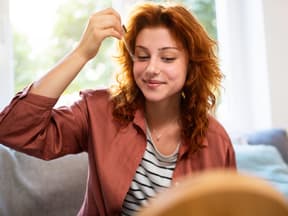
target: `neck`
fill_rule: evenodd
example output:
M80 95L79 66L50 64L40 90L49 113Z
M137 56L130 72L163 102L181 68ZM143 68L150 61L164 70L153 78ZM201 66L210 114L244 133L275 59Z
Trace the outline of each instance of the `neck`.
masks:
M181 127L180 122L180 103L171 103L171 100L170 103L155 103L147 102L145 107L146 109L146 121L150 130L151 135L156 145L158 150L163 153L167 154L175 151L175 149L179 143L180 137L180 131Z
M155 129L160 128L164 125L169 124L173 122L177 122L179 120L180 116L180 107L179 103L170 103L168 104L164 103L160 103L146 102L145 107L146 116L146 120L149 126L150 127Z

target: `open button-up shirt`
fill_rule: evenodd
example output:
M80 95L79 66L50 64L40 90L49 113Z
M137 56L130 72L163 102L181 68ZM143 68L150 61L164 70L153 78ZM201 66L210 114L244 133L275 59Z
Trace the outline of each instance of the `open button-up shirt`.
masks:
M107 90L94 90L82 92L80 100L68 107L53 108L58 99L50 98L29 93L29 87L15 96L11 102L0 114L0 143L22 152L47 160L53 159L68 154L76 154L84 151L88 152L89 162L89 172L85 199L78 215L119 215L125 197L136 170L141 160L146 147L146 128L143 110L138 110L135 114L134 120L125 128L121 127L112 117L112 106ZM213 117L209 117L209 127L202 148L192 154L187 154L188 148L186 144L180 146L179 155L173 177L173 183L177 183L178 179L186 175L209 169L236 168L234 151L230 140L225 130Z

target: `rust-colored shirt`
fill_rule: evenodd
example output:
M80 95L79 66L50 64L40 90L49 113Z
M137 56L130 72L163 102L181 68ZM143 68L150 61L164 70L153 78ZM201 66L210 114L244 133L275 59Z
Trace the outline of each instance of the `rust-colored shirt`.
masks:
M84 151L88 152L89 162L89 173L85 198L79 215L120 215L122 204L146 147L146 129L143 111L137 110L134 119L127 127L123 128L113 119L111 102L109 100L109 95L106 90L86 91L81 93L82 98L71 106L53 109L57 99L49 98L29 93L29 87L15 96L11 102L0 114L0 143L22 152L47 160L59 157L68 154L75 154ZM188 149L186 144L180 145L179 156L173 176L174 183L182 176L208 169L229 168L236 168L234 151L230 140L224 128L211 116L209 122L209 128L202 148L193 154L187 154Z

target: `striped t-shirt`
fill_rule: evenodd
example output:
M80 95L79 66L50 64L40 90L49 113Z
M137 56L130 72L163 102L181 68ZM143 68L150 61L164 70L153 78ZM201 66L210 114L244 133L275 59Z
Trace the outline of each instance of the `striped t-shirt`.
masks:
M173 154L167 156L162 154L158 151L153 143L149 129L148 128L147 139L147 145L141 163L140 163L130 187L122 206L122 216L130 215L134 215L141 206L145 206L147 204L147 200L155 196L159 192L164 189L170 186L171 184L173 172L175 168L178 154L179 145Z

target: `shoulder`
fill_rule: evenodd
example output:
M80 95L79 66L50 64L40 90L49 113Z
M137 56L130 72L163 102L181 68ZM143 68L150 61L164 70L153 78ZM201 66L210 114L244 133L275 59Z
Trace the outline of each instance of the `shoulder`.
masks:
M93 100L97 99L102 100L100 99L105 100L109 100L110 96L110 94L108 90L109 89L95 89L97 90L91 89L88 89L80 91L80 96L85 98L89 100Z
M209 120L209 124L207 132L207 135L208 141L212 139L215 140L222 140L222 141L230 143L230 138L227 132L221 123L217 120L213 116L209 115L208 120Z
M98 89L96 90L88 89L86 90L82 90L80 93L80 103L81 103L89 110L87 111L91 113L106 114L111 113L112 105L112 103L110 99L110 93L108 89Z
M108 89L95 89L97 90L91 89L88 89L80 91L80 95L81 99L85 101L87 104L87 106L96 105L106 105L110 104L111 100L110 99L110 93Z

